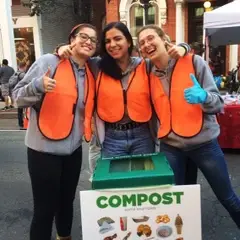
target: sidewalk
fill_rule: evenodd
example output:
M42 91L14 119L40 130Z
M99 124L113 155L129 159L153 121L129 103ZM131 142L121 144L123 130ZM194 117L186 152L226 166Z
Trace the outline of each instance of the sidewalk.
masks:
M19 130L17 119L1 119L0 117L0 131L5 130Z
M15 108L13 109L8 110L4 111L1 111L0 109L0 115L0 119L14 119L12 118L16 119L17 117L17 109ZM0 108L1 109L5 106L4 102L0 101Z
M16 108L5 111L2 111L0 110L0 131L3 130L19 130L17 119L17 110ZM1 109L5 106L4 102L0 101L0 108Z

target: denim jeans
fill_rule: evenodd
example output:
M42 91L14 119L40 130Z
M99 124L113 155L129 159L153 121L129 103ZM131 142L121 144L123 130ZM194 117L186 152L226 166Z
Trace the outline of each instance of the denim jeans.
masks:
M161 150L166 156L174 172L176 185L184 185L185 169L185 160L188 158L192 160L198 167L204 175L211 187L216 196L223 206L226 208L233 220L237 225L240 229L240 200L233 190L231 184L229 177L227 166L225 160L224 155L216 139L207 143L201 145L193 149L189 150L182 150L171 146L161 142Z
M105 135L105 139L103 143L103 147L102 152L103 157L112 157L130 155L140 154L153 153L155 150L155 146L154 141L151 134L148 123L145 123L135 128L128 130L117 130L109 128L106 128Z
M192 159L188 159L186 160L185 171L185 178L184 185L192 185L197 183L198 168L194 161L190 160Z
M23 127L23 108L18 108L18 123L19 127Z

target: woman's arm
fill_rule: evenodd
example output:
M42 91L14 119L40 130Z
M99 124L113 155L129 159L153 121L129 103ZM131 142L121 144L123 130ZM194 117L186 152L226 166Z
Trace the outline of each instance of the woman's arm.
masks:
M13 97L18 107L22 108L25 107L29 107L34 105L40 101L41 101L43 95L45 91L44 88L43 78L46 74L46 73L50 68L50 76L52 76L54 72L59 61L59 60L55 55L51 54L46 54L41 57L36 61L33 64L30 68L27 73L24 77L16 86L13 90Z
M194 55L194 63L196 78L193 76L191 76L194 86L186 90L185 91L185 97L190 103L197 104L201 104L202 110L206 113L210 114L214 114L218 113L222 111L224 106L224 102L214 81L213 75L208 65L204 60L203 58L197 55Z

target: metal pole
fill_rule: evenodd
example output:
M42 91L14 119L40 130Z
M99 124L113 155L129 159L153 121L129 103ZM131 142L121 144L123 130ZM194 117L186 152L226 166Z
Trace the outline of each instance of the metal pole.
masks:
M149 1L150 0L145 0L143 1L143 5L145 16L145 25L149 24L148 23L148 10L150 6Z

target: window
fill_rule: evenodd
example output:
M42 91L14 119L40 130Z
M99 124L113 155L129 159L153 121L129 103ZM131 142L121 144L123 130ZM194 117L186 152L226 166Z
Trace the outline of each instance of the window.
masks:
M34 45L33 28L29 27L27 28L15 28L14 31L15 46L16 50L16 55L17 63L24 62L29 66L35 61L35 52Z
M204 14L204 8L202 7L200 8L195 8L195 17L202 17Z
M131 7L130 12L130 24L131 28L130 26L132 36L136 36L137 31L142 27L144 23L143 24L143 19L144 13L143 8L140 6L133 6L135 7Z
M158 9L157 0L150 0L152 1L146 0L133 0L131 4L130 11L129 10L130 18L130 30L133 37L135 37L137 32L141 27L146 25L149 24L159 24L158 21L158 14L159 16Z

